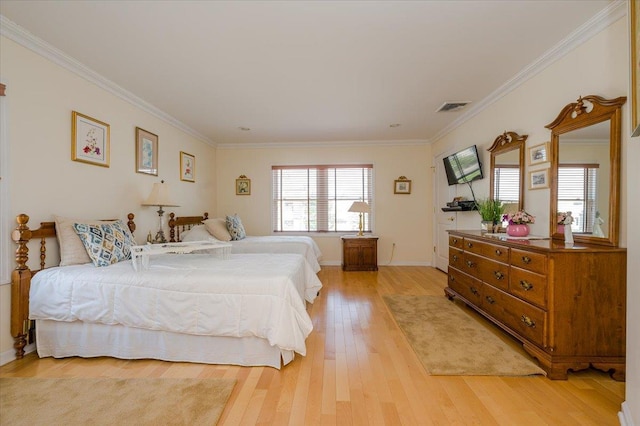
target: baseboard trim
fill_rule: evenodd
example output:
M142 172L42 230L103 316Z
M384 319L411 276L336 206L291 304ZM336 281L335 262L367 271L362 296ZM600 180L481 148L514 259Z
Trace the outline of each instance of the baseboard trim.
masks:
M0 366L7 364L17 359L15 353L15 349L11 349L0 353ZM26 354L33 352L36 350L35 343L31 343L24 348Z
M629 405L625 400L622 404L622 408L620 412L618 412L618 417L621 426L635 426L630 410Z

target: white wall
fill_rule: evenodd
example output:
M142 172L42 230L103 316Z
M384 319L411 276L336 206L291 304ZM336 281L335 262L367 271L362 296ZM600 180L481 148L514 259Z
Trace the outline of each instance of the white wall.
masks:
M232 148L219 148L217 156L218 216L236 213L240 215L248 233L254 235L271 235L271 165L316 164L337 164L370 163L374 165L375 205L375 221L373 231L378 237L378 265L395 264L427 265L431 263L432 243L431 221L433 208L432 182L428 159L431 155L430 145L422 143L406 145L395 144L338 146L334 144L310 147ZM322 264L338 264L342 261L339 235L321 236L312 235L323 253ZM235 179L243 174L252 180L252 192L250 196L235 196ZM402 174L412 181L412 194L394 194L394 181ZM396 246L392 262L391 255L393 242Z
M14 223L16 214L25 213L30 216L30 227L37 227L40 222L53 220L53 214L84 218L124 218L130 211L136 215L137 241L143 241L148 231L156 229L158 221L157 209L139 205L149 195L153 183L162 179L171 184L174 197L182 207L175 211L214 211L216 206L215 163L215 149L42 57L2 36L0 40L0 78L7 86L6 106L10 161L10 220ZM74 110L108 123L111 131L111 159L109 169L71 161L71 114ZM135 173L135 130L137 126L159 135L159 177ZM10 285L0 285L0 356L10 352L13 344L9 329L10 317ZM196 184L179 181L179 154L181 150L196 156ZM32 259L39 257L32 247ZM9 253L9 262L13 262L13 253Z

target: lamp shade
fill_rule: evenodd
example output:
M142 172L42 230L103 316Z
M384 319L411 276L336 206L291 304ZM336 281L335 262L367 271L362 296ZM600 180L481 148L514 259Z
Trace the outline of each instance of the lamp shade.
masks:
M370 211L369 205L365 202L361 201L355 201L351 206L348 211L351 212L365 213L369 213Z
M173 202L170 197L169 192L169 185L163 181L160 183L154 183L151 193L147 199L141 204L144 206L162 206L177 207L178 205Z

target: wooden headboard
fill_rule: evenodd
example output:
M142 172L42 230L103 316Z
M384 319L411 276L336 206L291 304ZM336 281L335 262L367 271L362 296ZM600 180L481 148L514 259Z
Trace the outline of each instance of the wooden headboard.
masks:
M29 297L31 278L38 272L46 268L46 246L47 240L53 238L57 244L55 222L41 222L39 228L32 230L28 227L29 215L21 214L16 217L18 225L11 235L13 241L17 244L16 255L16 267L13 271L11 277L11 333L14 338L14 347L16 351L16 357L20 360L24 355L24 349L33 331L32 324L29 318ZM28 243L33 239L40 239L40 269L31 270L27 264L29 257ZM127 226L133 235L136 228L133 213L128 213Z
M202 224L202 222L208 219L208 213L206 212L201 216L195 216L177 217L173 212L169 214L170 219L168 225L169 223L169 230L170 242L177 242L181 241L180 237L180 233L190 229L194 226Z

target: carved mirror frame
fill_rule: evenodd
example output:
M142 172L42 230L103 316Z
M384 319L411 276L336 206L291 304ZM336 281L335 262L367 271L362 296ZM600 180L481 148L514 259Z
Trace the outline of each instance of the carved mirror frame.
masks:
M557 232L558 177L559 159L559 143L560 135L610 120L610 139L609 158L611 171L609 188L608 237L596 237L589 235L573 233L574 242L604 245L617 247L619 242L620 190L621 125L621 107L626 101L626 97L620 97L613 99L606 99L596 95L590 95L578 98L577 102L566 105L554 121L545 127L551 130L550 209L550 234L553 239L564 239L564 235Z
M495 171L496 156L519 149L519 195L518 210L523 210L524 206L524 186L525 142L529 135L519 135L518 133L510 131L506 131L497 137L490 148L487 148L490 153L490 199L494 199Z

